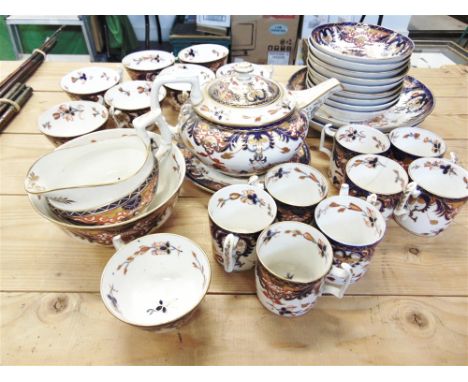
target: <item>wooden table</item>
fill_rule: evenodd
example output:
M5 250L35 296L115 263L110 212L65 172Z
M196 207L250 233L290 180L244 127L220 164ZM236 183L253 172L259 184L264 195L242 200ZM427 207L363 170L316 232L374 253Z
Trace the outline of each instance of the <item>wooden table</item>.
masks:
M376 252L366 277L352 287L342 301L330 296L322 297L313 311L301 318L291 319L275 316L262 307L255 296L253 272L226 275L212 257L212 283L208 294L190 323L178 331L164 334L144 331L122 323L107 312L99 296L100 273L114 250L96 247L74 240L36 214L30 206L23 187L24 175L34 160L53 149L48 140L37 131L36 122L39 113L69 98L59 89L59 80L66 73L83 65L79 63L44 63L29 82L36 92L22 112L0 137L1 303L0 355L2 364L145 364L157 365L268 364L468 364L468 208L464 209L450 229L436 238L422 238L409 234L390 221L386 237ZM467 67L448 66L440 69L415 69L411 72L432 90L436 98L436 109L421 127L435 131L447 140L449 149L457 152L463 164L467 166L468 104ZM206 208L209 196L186 180L173 216L161 230L186 236L196 241L212 256ZM326 157L317 151L318 138L310 138L313 165L325 172L327 165ZM275 67L276 80L285 82L298 67ZM6 76L18 63L0 62L0 77Z

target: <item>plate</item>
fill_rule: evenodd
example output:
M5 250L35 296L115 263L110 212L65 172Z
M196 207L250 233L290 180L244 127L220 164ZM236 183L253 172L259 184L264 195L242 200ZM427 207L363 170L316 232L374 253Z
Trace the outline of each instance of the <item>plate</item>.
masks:
M85 68L78 69L67 74L62 78L61 83L62 89L69 93L81 95L93 94L103 92L117 84L121 78L121 71L103 67L83 67Z
M226 186L235 184L248 183L249 177L235 177L224 174L213 168L203 163L186 148L183 144L179 143L178 146L184 155L186 166L186 177L198 187L208 192L213 193ZM299 151L299 153L291 162L310 164L310 148L306 142ZM260 175L258 179L263 180L264 175Z
M335 57L354 62L376 63L374 64L401 62L410 56L414 49L414 43L407 37L392 30L376 25L351 22L333 23L319 25L312 31L309 40L312 44L316 48Z
M403 88L398 101L396 105L376 117L366 121L361 121L362 124L367 124L384 132L388 132L397 127L408 126L415 126L423 122L425 118L430 115L435 106L435 101L431 91L421 82L411 76L406 76L403 82ZM320 131L324 124L330 123L336 127L339 127L349 123L325 114L320 108L310 122L310 126L315 130ZM287 86L288 90L302 90L306 88L305 83L307 68L303 68L293 74L288 81Z

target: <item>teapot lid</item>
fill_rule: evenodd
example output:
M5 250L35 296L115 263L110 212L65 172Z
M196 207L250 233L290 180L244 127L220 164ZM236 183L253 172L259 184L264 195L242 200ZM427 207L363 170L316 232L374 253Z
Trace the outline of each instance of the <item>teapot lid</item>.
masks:
M246 62L234 65L234 73L230 76L223 76L208 84L204 90L204 99L202 103L194 107L195 111L203 117L218 124L230 126L260 126L274 122L292 113L296 104L291 93L285 90L277 82L252 73L254 69L253 64Z

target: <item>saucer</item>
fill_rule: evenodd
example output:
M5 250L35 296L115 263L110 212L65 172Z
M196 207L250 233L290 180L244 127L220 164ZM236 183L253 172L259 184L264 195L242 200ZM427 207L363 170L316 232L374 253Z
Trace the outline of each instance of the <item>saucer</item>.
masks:
M388 132L395 128L405 126L416 126L423 122L425 118L431 114L435 105L435 101L431 91L422 83L411 76L406 76L403 83L403 88L398 102L394 106L369 120L359 121L360 124L365 124L378 129L384 132ZM330 123L337 127L349 124L349 121L341 120L327 114L320 108L313 117L313 123L325 124ZM306 88L305 83L307 68L303 68L292 75L288 82L287 88L291 90L302 90ZM314 126L310 125L316 130L318 125Z
M186 167L186 177L198 187L208 192L213 193L224 187L235 184L248 183L249 177L237 177L226 175L211 167L203 163L184 146L183 144L179 143L178 146L183 154L185 159ZM310 164L310 150L309 146L306 142L291 162L294 162L306 164ZM264 175L259 176L259 180L263 182Z

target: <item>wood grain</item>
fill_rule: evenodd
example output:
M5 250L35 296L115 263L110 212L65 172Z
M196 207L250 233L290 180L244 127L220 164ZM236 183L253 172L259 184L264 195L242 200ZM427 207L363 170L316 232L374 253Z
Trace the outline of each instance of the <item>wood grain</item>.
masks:
M3 365L36 365L41 364L64 365L119 365L123 364L142 365L332 365L466 365L468 357L467 336L468 298L382 297L345 297L342 301L331 297L322 297L313 311L301 318L289 319L276 316L264 309L254 296L207 296L190 323L176 331L164 333L150 332L124 324L109 314L97 294L55 293L1 293L2 361Z
M26 196L0 196L0 203L3 213L0 227L2 232L0 265L2 270L0 283L2 291L74 291L97 292L102 270L114 250L95 246L71 238L54 225L37 215L32 209ZM468 296L468 269L466 259L468 231L468 213L465 209L448 231L436 238L423 238L409 234L391 221L386 236L376 251L370 270L364 279L350 288L348 294L371 295L429 295ZM214 260L206 210L208 198L181 198L176 206L173 217L159 230L185 236L195 241L204 249L211 259L212 275L210 293L255 293L253 272L226 274ZM452 236L460 240L449 240Z

